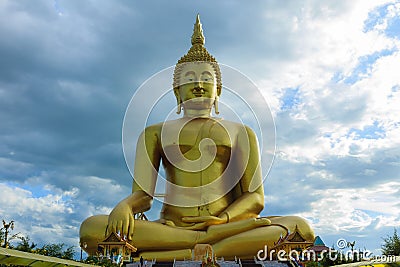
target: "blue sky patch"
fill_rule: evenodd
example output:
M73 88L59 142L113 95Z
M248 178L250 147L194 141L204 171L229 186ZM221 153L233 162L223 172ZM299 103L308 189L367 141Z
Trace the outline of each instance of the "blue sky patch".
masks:
M388 25L385 31L384 31L387 36L392 38L399 39L400 23L400 17L398 16L396 16L388 20Z
M8 182L4 183L9 187L14 188L20 188L28 191L32 193L32 195L30 195L34 198L38 198L46 196L54 193L49 190L44 188L43 189L43 185L32 186L32 185L19 184L17 183L8 181Z
M368 14L368 17L364 24L364 32L367 32L373 30L377 25L385 23L384 22L386 18L387 20L387 27L383 31L388 37L393 38L399 39L399 35L398 34L400 30L400 18L399 16L395 16L390 18L388 17L389 9L390 7L395 5L392 3L388 3L390 4L383 5L375 9Z
M353 84L360 80L363 76L369 76L368 72L370 71L377 60L383 57L392 55L396 50L394 49L386 49L374 53L369 55L363 56L359 58L359 63L355 69L353 71L351 75L344 80L344 83L349 84ZM340 77L340 75L339 74L335 74L335 76L331 79L339 79L336 77Z
M337 83L343 80L344 76L342 72L338 71L337 73L336 71L331 79L332 82Z
M384 215L385 213L375 211L364 209L358 209L358 210L363 212L367 214L369 216L373 218L377 218L376 217Z
M389 5L390 6L392 4L385 4L387 5L383 5L371 11L368 15L368 17L364 23L364 32L367 32L373 30L375 26L382 23L384 19L387 14L388 10L387 10Z
M378 122L374 121L373 125L365 126L362 130L358 129L351 129L349 133L350 136L353 133L355 133L355 138L356 140L363 139L378 139L383 138L385 137L385 133L384 129L380 126L379 127Z
M282 98L281 99L281 110L284 111L292 109L296 107L301 101L299 93L299 89L298 87L296 88L289 88L285 89L285 92Z

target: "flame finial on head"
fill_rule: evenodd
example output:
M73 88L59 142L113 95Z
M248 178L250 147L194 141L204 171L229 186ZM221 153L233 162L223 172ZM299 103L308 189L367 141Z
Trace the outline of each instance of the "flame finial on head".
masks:
M217 62L215 58L210 54L204 46L205 42L205 38L203 34L202 26L200 22L200 17L198 13L194 27L193 34L191 40L192 46L189 50L187 54L180 58L179 62L177 63L194 62L200 61L209 62Z
M200 21L200 17L198 13L196 19L196 24L195 22L194 27L193 34L191 40L192 45L199 44L204 45L205 43L205 38L203 34L202 25Z

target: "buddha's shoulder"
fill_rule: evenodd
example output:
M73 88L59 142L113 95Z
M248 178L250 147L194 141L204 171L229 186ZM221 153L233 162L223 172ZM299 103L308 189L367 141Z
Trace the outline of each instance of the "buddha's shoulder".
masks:
M158 123L153 125L147 126L143 132L147 134L160 134L163 130L174 129L181 129L183 125L184 125L189 122L185 119L178 119L174 120L170 120L165 122ZM249 133L253 133L253 130L248 126L238 122L233 121L225 120L221 118L211 118L209 119L214 121L223 128L229 132L233 132L232 131L237 133L241 131Z
M220 122L221 125L228 130L233 130L236 132L245 131L243 132L253 133L254 131L248 126L242 123L237 122L233 121L230 121L221 119Z
M163 125L163 123L158 123L156 124L155 124L148 126L143 130L142 135L145 134L147 135L158 134L161 132Z
M155 132L159 132L163 130L161 129L167 128L176 127L186 123L186 121L181 119L177 119L175 120L171 120L151 125L146 127L144 131Z
M152 134L160 134L163 130L168 129L175 129L176 127L180 127L179 128L185 123L187 123L185 121L181 119L176 119L178 120L171 120L163 122L162 122L148 126L144 129L142 134L145 133L147 134L145 135Z

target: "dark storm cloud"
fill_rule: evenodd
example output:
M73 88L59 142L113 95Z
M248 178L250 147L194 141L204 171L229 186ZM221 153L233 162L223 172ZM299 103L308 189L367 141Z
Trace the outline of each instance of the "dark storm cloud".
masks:
M337 183L344 188L356 188L371 187L388 182L396 180L398 176L399 149L394 148L392 149L379 149L372 155L367 160L357 156L351 157L351 156L343 158L331 158L324 167L324 169L332 173L338 178ZM388 157L387 153L392 150L393 155Z
M123 115L130 95L138 85L144 77L159 69L163 58L170 56L170 53L160 53L163 43L172 42L161 29L141 14L136 7L117 4L102 6L91 2L79 3L75 2L59 3L60 14L49 2L39 2L32 7L18 2L10 2L3 11L2 36L9 36L0 41L1 64L1 119L3 123L1 130L3 145L2 156L7 157L13 153L12 160L23 163L33 163L38 169L53 170L82 175L113 176L129 185L128 173L123 160L120 139ZM144 29L148 28L158 35L152 36ZM28 175L14 178L26 179ZM32 170L31 176L39 170Z
M0 40L1 93L0 108L2 148L1 157L23 164L34 164L33 172L14 178L21 181L43 170L60 172L73 175L93 175L101 177L113 177L127 186L130 182L120 146L122 121L125 109L134 90L150 75L173 64L188 50L195 16L197 12L204 13L202 17L208 48L212 51L223 43L229 49L229 43L236 42L236 38L250 39L245 35L253 36L246 25L263 16L262 12L255 12L255 7L263 8L265 4L257 1L252 8L236 4L216 3L213 7L206 3L199 3L194 6L183 2L173 7L168 3L100 2L84 2L68 1L27 3L15 1L5 3L1 16L0 35L9 37ZM239 9L247 15L252 14L250 21L233 19ZM1 178L9 178L4 165ZM233 36L232 41L226 36Z

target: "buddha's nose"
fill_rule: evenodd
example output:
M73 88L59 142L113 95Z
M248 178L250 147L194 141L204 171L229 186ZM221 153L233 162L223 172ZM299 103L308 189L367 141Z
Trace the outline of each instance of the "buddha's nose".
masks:
M198 83L198 85L197 83L194 89L193 88L193 93L198 94L202 94L204 93L204 89L202 88L202 84Z
M203 88L203 82L201 80L197 80L196 82L195 80L195 88Z

